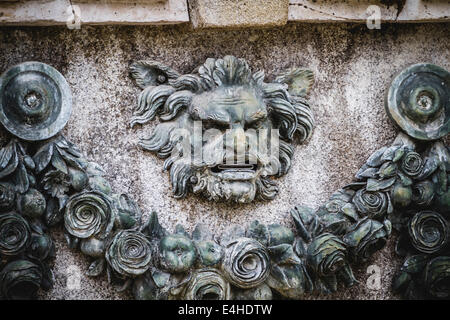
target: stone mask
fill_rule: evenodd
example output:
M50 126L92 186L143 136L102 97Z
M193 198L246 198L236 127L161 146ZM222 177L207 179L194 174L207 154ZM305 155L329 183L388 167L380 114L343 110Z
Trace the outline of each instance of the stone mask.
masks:
M302 143L312 134L313 120L311 109L305 99L313 82L313 74L310 70L296 68L285 71L272 82L264 82L264 71L252 72L246 60L227 55L223 59L210 58L192 73L181 75L173 69L154 61L138 61L131 66L131 75L143 90L140 95L130 125L144 124L158 117L160 122L148 138L141 139L140 144L142 148L156 153L160 157L165 159L164 169L169 171L174 195L177 198L185 197L189 191L203 195L210 200L249 203L255 199L270 200L277 196L278 190L273 178L287 174L293 154L293 138L297 132Z

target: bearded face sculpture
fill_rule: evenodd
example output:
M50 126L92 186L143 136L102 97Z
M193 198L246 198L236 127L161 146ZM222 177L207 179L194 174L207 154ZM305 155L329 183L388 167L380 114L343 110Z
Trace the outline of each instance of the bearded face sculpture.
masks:
M306 97L313 82L313 74L310 70L296 68L285 71L272 82L264 82L264 71L252 72L246 61L232 56L226 56L222 59L209 59L190 74L181 75L173 69L154 61L139 61L131 65L131 75L143 90L138 99L138 106L134 109L131 125L144 124L158 117L160 122L148 138L141 139L140 144L142 148L156 153L160 157L165 159L164 169L169 171L173 192L176 198L184 197L190 192L201 194L214 201L232 201L246 204L256 199L271 200L279 193L273 178L286 174L289 169L293 152L292 143L297 132L300 142L304 141L312 134L313 118Z

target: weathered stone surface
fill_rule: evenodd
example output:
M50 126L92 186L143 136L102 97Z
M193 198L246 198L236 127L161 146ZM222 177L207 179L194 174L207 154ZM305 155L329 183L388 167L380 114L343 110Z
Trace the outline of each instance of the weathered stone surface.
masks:
M450 31L449 24L383 25L381 30L368 30L365 25L348 24L336 25L290 23L284 27L256 30L192 30L188 25L148 27L94 27L82 26L81 30L69 30L65 28L0 28L0 70L4 71L13 65L24 61L35 60L47 63L58 69L67 80L72 90L74 100L72 116L63 132L67 138L77 144L86 156L102 165L114 190L125 192L137 200L146 216L153 210L157 211L162 225L171 231L178 222L191 232L195 223L204 222L218 235L233 224L247 225L256 218L263 223L279 223L294 228L288 211L295 204L316 207L326 201L335 190L352 181L354 174L374 151L392 142L396 134L395 128L384 110L384 96L393 76L410 64L428 61L450 70L450 44L446 40ZM247 59L254 69L264 69L271 80L279 71L292 66L309 67L317 77L311 92L312 109L315 115L317 127L308 143L296 146L290 173L278 180L280 188L279 197L270 202L257 202L243 206L212 203L193 195L177 200L172 197L168 175L160 171L162 160L136 147L143 130L149 132L157 125L156 121L142 128L130 129L129 124L139 91L129 76L129 66L134 61L142 59L159 60L183 73L190 72L208 57L221 57L227 53ZM60 230L54 230L54 235L57 248L55 267L56 288L41 297L48 299L131 299L129 293L119 294L106 282L106 277L91 279L85 275L90 260L78 252L68 249ZM308 297L323 299L396 299L389 291L394 272L402 262L393 252L396 233L384 248L356 270L355 276L361 283L352 288L330 296ZM369 277L366 269L371 265L379 266L381 273L381 289L371 289L365 284ZM80 287L68 285L76 276L76 270L80 271ZM0 136L5 138L6 132L2 128Z
M363 0L265 0L242 1L232 0L190 0L189 4L192 24L196 27L229 27L270 26L283 25L288 21L319 22L358 22L365 23L367 18L374 15L374 4L379 10L381 22L427 22L450 21L450 7L446 1L434 0L406 0L403 7L399 8L397 2L390 0L379 0L375 1ZM187 0L71 0L5 0L0 0L0 24L9 25L63 25L74 16L81 18L81 24L168 24L189 22L189 18Z
M101 3L105 4L110 3L124 3L128 4L145 3L150 3L165 2L168 0L73 0L72 3Z
M352 0L335 1L325 0L290 0L289 9L289 21L318 22L334 22L338 21L347 22L361 22L365 23L369 17L374 17L379 13L381 22L414 22L437 21L450 21L450 7L447 2L443 1L428 0L424 1L418 0L406 0L401 8L396 1L372 1L364 0L360 1Z
M66 25L74 21L81 24L170 24L188 22L189 19L186 0L142 0L130 2L130 1L107 0L91 1L84 0L80 1L75 0L71 2L68 0L47 0L23 1L0 3L0 24L5 25L37 25L41 26L54 25Z
M288 6L289 0L255 0L251 1L229 0L189 0L189 6L191 22L195 28L206 27L240 27L263 26L272 26L283 25L287 22Z

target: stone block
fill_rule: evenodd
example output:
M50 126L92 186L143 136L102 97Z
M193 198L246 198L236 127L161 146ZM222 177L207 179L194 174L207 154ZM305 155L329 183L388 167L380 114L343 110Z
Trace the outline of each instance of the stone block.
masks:
M203 28L207 27L211 28L230 27L259 27L276 26L283 25L287 22L289 2L288 0L252 0L248 1L234 0L189 0L190 18L194 28Z
M20 1L8 2L0 1L0 25L32 25L42 26L67 24L73 20L80 22L80 25L87 24L171 24L188 22L189 18L186 0L71 0L73 2L57 0L42 0L26 1L22 0Z
M330 0L289 0L289 21L308 22L317 22L321 23L330 22L355 22L366 23L367 18L371 18L379 17L379 22L441 22L450 21L450 7L447 2L438 0L406 0L402 5L398 6L400 2L389 0L342 0L338 1Z

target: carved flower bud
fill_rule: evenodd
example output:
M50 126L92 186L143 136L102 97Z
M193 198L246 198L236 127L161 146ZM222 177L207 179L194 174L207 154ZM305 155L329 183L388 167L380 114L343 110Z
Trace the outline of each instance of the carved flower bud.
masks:
M410 151L403 158L403 160L401 166L402 171L406 174L411 177L415 177L419 175L422 171L423 165L423 161L421 157L418 153Z
M223 248L215 242L211 240L207 240L203 241L196 241L195 244L198 252L200 265L208 267L214 266L220 263L223 257Z
M368 191L364 188L357 190L352 200L352 201L360 213L369 217L370 218L381 218L386 214L389 203L389 200L387 195L383 192L374 192Z
M273 224L268 226L269 238L269 246L275 246L281 244L292 244L294 241L294 235L292 231L288 228L278 224Z
M72 187L77 191L82 191L85 186L87 185L88 181L88 177L85 172L69 167L69 174Z
M37 189L30 188L27 192L20 197L19 206L19 211L24 215L28 216L32 218L37 218L41 216L44 212L46 207L46 201L43 195Z
M15 197L15 193L11 186L9 184L5 183L0 183L0 212L5 212L13 208L14 204Z
M448 299L450 295L450 257L446 256L440 256L430 261L427 265L424 272L424 281L425 287L428 293L432 296L436 298L444 299Z
M343 238L344 243L348 246L349 250L354 261L364 262L372 256L372 254L384 247L391 232L391 225L389 220L385 220L383 224L378 221L370 219L364 219L355 224L352 228Z
M11 262L4 267L0 274L0 285L2 296L7 299L12 300L18 300L20 299L27 300L36 298L36 294L42 282L42 271L37 265L27 260L17 260L12 262Z
M184 300L227 300L231 299L231 292L229 284L216 269L208 268L197 270L192 274L190 280L186 286L183 297Z
M13 256L17 255L22 252L28 247L31 237L31 233L30 228L27 221L23 217L16 213L8 213L0 215L0 254L7 256Z
M100 176L93 176L88 179L89 186L93 189L104 194L110 195L112 194L112 190L109 182L104 178Z
M406 207L411 204L412 196L412 188L409 186L405 186L400 183L396 183L392 189L391 193L394 205L397 207Z
M94 237L92 237L87 239L83 239L80 244L80 251L89 256L98 258L103 256L103 255L105 251L105 240L100 240Z
M64 215L65 229L72 235L79 238L88 238L95 235L101 238L105 237L112 229L115 217L115 209L107 196L97 191L92 191L75 194L67 202Z
M329 233L323 233L314 239L308 247L307 250L307 263L320 275L326 275L333 274L343 267L346 262L346 248L344 242L334 235Z
M190 239L185 236L181 234L172 234L174 235L169 235L162 238L159 245L159 258L161 266L164 270L177 273L186 271L190 269L193 265L197 257L197 253L194 244Z
M122 276L133 277L143 274L148 270L151 264L151 248L150 243L142 233L131 230L123 230L118 232L109 244L108 249L107 247L105 257L112 269Z
M61 197L67 193L71 184L70 176L63 172L59 170L49 170L44 176L42 180L44 190L48 192L53 197Z
M53 242L50 236L46 234L33 234L31 238L31 243L29 246L28 251L29 255L41 261L45 260L46 258L54 256L55 252L55 247Z
M408 230L412 246L420 252L429 254L437 252L446 246L448 242L448 237L449 231L447 221L439 214L432 211L423 211L415 214L408 224Z
M267 250L261 243L253 239L247 238L239 238L230 242L229 242L225 250L225 255L222 264L222 269L226 278L235 286L246 289L258 286L265 281L269 274L269 270L270 262Z

